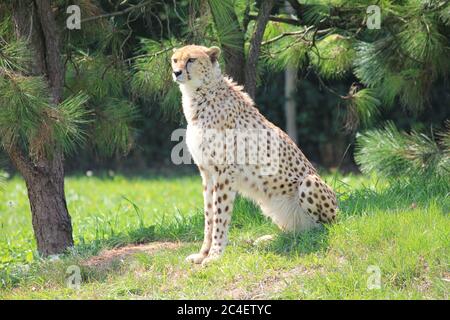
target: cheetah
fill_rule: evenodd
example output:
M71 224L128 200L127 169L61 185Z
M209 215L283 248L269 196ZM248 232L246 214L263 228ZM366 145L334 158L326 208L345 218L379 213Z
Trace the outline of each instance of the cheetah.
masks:
M334 221L337 210L336 194L319 176L316 170L288 135L261 115L251 98L230 78L222 74L218 60L221 48L190 45L181 48L175 48L171 60L173 80L178 83L182 96L182 109L187 122L186 143L190 153L200 172L203 186L204 208L204 239L200 252L186 257L187 261L204 265L219 258L223 254L227 241L227 235L231 220L234 201L237 193L251 199L259 205L263 214L268 217L285 232L300 232ZM239 151L239 147L250 151L242 156ZM262 133L259 137L248 132ZM239 134L244 136L239 141ZM260 153L266 157L259 157Z

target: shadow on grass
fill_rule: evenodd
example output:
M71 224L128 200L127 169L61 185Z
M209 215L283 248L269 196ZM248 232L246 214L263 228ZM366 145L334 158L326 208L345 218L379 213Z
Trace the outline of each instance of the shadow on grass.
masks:
M148 226L142 225L132 230L111 235L105 239L98 239L88 242L81 241L75 246L74 250L76 254L83 257L87 257L98 254L100 250L107 248L118 248L127 245L132 244L136 245L158 241L189 242L199 241L203 239L203 229L204 223L202 214L196 214L186 217L179 217L174 221L167 224L161 223Z
M141 244L159 241L197 242L203 240L204 218L200 211L195 214L187 217L183 216L178 216L175 220L168 223L160 223L149 226L141 225L140 227L124 232L112 235L107 239L95 240L87 243L81 242L75 248L76 253L80 256L88 257L93 255L97 255L101 249L108 248L117 248L131 244ZM327 248L327 230L324 226L316 229L300 233L285 233L279 232L274 240L266 248L253 247L256 251L263 250L268 250L279 254L288 255L307 254ZM255 230L255 229L272 232L273 228L272 222L261 214L260 209L252 202L239 196L236 201L235 208L231 225L233 232L237 230Z
M425 177L415 177L408 179L399 179L390 181L385 188L365 187L360 189L352 190L340 195L339 208L340 206L339 220L343 221L350 216L356 216L377 211L389 211L411 209L418 207L427 208L432 202L441 207L443 214L449 214L450 210L450 182L448 178L440 177L427 178ZM266 249L278 254L289 255L302 255L327 250L329 243L328 227L325 226L298 234L286 233L280 233L272 244Z
M280 255L288 256L307 255L312 253L324 251L328 248L328 230L324 227L321 227L300 233L280 233L267 249L267 250Z
M427 207L432 200L441 205L443 213L448 213L450 208L448 181L441 179L430 180L424 183L424 179L394 180L384 188L366 187L348 192L340 195L340 215L339 220L344 220L350 216L366 214L378 210L387 211L391 210L406 209L416 206ZM122 233L112 235L107 239L97 240L87 243L82 242L78 244L75 250L82 255L88 256L95 255L103 248L113 248L131 244L140 244L158 241L173 241L190 242L203 241L204 220L202 212L199 211L192 216L176 216L173 220L149 226L141 224L138 228ZM318 227L320 228L301 233L277 233L276 239L264 248L253 247L255 251L268 250L277 254L288 255L308 254L325 250L328 246L328 227ZM260 213L260 209L253 203L241 197L237 197L233 213L232 230L253 230L257 229L272 230L271 222Z

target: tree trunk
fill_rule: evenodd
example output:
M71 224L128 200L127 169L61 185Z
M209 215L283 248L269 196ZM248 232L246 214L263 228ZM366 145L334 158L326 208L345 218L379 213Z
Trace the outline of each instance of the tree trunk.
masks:
M38 251L44 256L61 253L73 244L71 219L67 209L64 190L64 179L63 156L62 151L54 147L50 155L43 155L38 159L29 157L19 146L15 145L6 148L13 163L25 179L32 215L32 220ZM50 3L48 0L33 1L29 0L21 0L13 2L13 18L16 36L27 39L33 54L33 64L31 69L33 74L44 76L47 81L52 97L53 103L57 104L61 101L64 82L64 67L61 60L60 45L60 40Z
M13 163L22 175L26 183L32 216L32 222L38 250L41 255L45 256L62 253L69 247L73 246L72 230L71 219L67 209L64 190L64 178L63 159L60 153L54 154L51 160L40 161L39 166L31 163L28 159L24 157L21 150L10 147L7 151Z
M297 80L297 68L290 66L288 66L285 71L285 106L286 128L287 133L296 144L297 142L297 128L296 105L295 94L296 90ZM285 1L285 9L288 14L293 14L293 10L289 3L290 2Z
M297 142L297 126L296 107L296 103L294 95L295 95L297 79L297 70L292 67L288 67L285 71L285 106L286 128L287 133L296 144Z
M26 180L27 189L32 213L32 222L37 244L38 251L45 256L64 252L67 248L73 246L72 230L71 219L67 209L64 191L64 175L62 165L62 159L54 159L52 169L52 173L37 174L33 175Z
M252 99L254 99L256 91L257 71L257 64L259 57L261 44L266 26L268 21L269 21L270 13L274 5L274 0L263 0L263 1L259 9L258 15L256 19L254 31L250 43L250 47L246 65L245 66L245 89Z

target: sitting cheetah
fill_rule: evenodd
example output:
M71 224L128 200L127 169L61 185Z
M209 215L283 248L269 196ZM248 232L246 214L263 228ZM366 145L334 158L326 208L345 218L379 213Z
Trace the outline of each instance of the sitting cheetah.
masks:
M173 78L179 85L182 95L183 111L187 121L186 143L194 161L198 166L203 182L204 210L205 220L203 244L199 253L190 255L187 260L196 263L206 264L220 257L224 251L233 208L233 203L237 192L251 199L261 206L262 212L283 230L290 231L303 231L334 220L337 208L335 193L319 176L313 167L289 136L259 113L252 100L244 91L229 78L222 75L218 62L220 51L218 47L208 47L190 45L175 50L171 59ZM239 154L239 147L246 145L254 153L249 156ZM263 138L258 140L257 135L245 135L249 131L260 133ZM265 161L255 156L256 153L265 155ZM239 134L246 136L239 141Z

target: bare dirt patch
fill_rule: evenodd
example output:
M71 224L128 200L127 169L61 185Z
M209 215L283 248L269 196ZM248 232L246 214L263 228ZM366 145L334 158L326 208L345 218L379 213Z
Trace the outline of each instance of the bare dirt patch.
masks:
M278 293L290 285L293 280L298 277L304 277L311 276L317 272L321 272L320 269L307 268L302 266L299 266L289 270L279 271L278 274L268 276L253 285L249 289L244 289L240 287L235 287L227 291L226 296L230 296L234 299L247 299L251 300L270 299L273 295Z
M128 257L134 254L139 253L153 254L159 251L167 249L173 250L178 248L182 246L182 243L178 242L153 242L148 244L136 245L129 245L122 247L112 249L108 249L101 251L99 255L91 257L81 263L83 266L90 267L106 267L117 261L124 261Z

